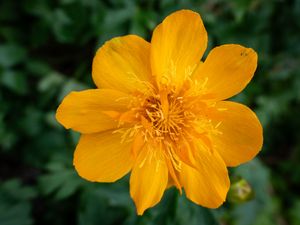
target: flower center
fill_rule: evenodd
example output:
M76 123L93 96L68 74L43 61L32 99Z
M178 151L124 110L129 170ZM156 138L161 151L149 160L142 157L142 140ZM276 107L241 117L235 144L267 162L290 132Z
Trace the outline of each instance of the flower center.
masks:
M214 102L205 102L201 100L202 96L198 94L199 90L192 87L188 82L183 85L182 90L176 91L173 87L164 86L159 89L151 88L144 93L139 92L135 93L135 97L132 102L128 107L130 110L122 114L119 118L120 123L127 122L135 125L131 127L123 127L114 132L122 132L122 137L121 142L133 142L132 152L135 157L148 146L153 146L149 152L154 155L159 153L163 155L169 169L170 174L174 182L179 189L181 188L177 173L181 171L183 162L189 165L193 165L196 149L194 140L198 140L201 147L213 152L213 147L210 137L211 134L222 134L218 131L221 121L216 124L211 119L207 118L206 111L215 107ZM143 161L140 166L141 167L144 165Z
M152 135L160 139L164 139L166 138L171 140L176 141L182 133L183 129L186 125L187 122L186 119L184 107L183 97L178 97L173 93L168 93L163 91L158 94L147 98L145 101L143 108L144 111L143 116L149 123L152 130Z
M179 92L175 92L170 88L165 87L157 92L152 94L144 99L140 112L141 120L142 124L146 131L145 134L146 138L153 138L158 141L170 142L173 141L177 142L186 132L195 120L196 118L194 114L192 113L189 99L186 99L185 95L185 91Z

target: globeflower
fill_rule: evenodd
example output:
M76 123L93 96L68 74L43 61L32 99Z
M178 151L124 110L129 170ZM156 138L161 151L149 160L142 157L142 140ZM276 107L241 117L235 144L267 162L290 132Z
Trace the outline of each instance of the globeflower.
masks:
M253 49L234 44L222 45L211 50L204 62L200 61L207 46L207 33L199 14L189 10L180 10L169 15L155 29L150 43L135 35L130 35L114 38L106 42L97 52L94 58L92 68L92 76L97 88L78 92L72 92L64 98L57 110L56 118L65 127L80 132L81 136L74 154L74 166L81 178L94 182L114 182L130 172L130 194L135 203L138 215L142 215L146 209L157 204L168 187L176 186L180 193L184 190L186 195L192 202L208 208L218 208L225 200L230 184L227 167L237 166L252 159L261 149L263 140L261 124L254 113L247 107L241 104L225 100L241 92L252 78L257 66L257 54Z

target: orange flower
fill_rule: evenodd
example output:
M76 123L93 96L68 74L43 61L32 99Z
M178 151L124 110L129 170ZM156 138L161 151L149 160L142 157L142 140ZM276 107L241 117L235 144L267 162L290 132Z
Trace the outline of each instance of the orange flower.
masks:
M56 116L58 121L66 127L82 133L74 155L74 165L80 176L90 181L99 182L115 182L130 171L130 193L136 205L137 212L140 216L146 209L155 205L160 201L166 188L174 186L181 192L183 187L188 198L197 204L211 208L219 207L225 200L230 184L226 166L236 166L252 159L262 147L262 127L255 114L247 107L241 104L223 100L233 96L243 90L253 76L257 66L257 55L253 49L234 44L223 45L213 49L203 63L200 60L207 46L207 34L199 14L189 10L180 10L168 16L153 32L151 44L136 35L130 35L114 38L103 45L97 52L93 62L92 77L98 89L94 89L70 93L59 106Z

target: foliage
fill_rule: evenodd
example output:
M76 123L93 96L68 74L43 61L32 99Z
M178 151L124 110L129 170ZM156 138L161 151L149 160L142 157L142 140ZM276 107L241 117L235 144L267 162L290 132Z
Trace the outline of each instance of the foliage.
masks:
M299 193L300 183L300 133L296 131L300 128L300 43L300 0L235 0L231 1L219 0L95 0L33 0L15 1L5 0L0 2L0 225L63 224L77 224L84 225L107 224L141 225L160 224L199 224L260 225L283 224L299 225L300 199ZM134 206L128 194L128 177L114 184L95 184L87 182L78 177L72 166L72 155L79 135L71 131L66 131L56 122L54 117L56 108L63 97L72 90L81 90L93 86L90 75L92 58L97 48L112 37L132 33L140 35L149 40L151 36L151 31L168 13L181 8L193 9L201 14L209 34L209 47L227 43L237 43L254 48L259 54L259 65L255 78L243 93L233 99L247 104L256 111L263 124L265 141L263 149L258 159L247 164L230 170L232 177L244 177L255 192L253 199L246 203L227 202L218 210L205 209L195 205L172 189L168 190L162 202L154 208L147 211L143 217L136 217Z

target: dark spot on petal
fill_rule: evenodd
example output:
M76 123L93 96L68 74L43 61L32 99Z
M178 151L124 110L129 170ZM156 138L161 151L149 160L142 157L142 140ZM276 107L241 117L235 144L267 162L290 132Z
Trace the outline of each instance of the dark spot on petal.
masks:
M243 51L239 54L242 56L248 56L248 52L247 54L246 50Z

